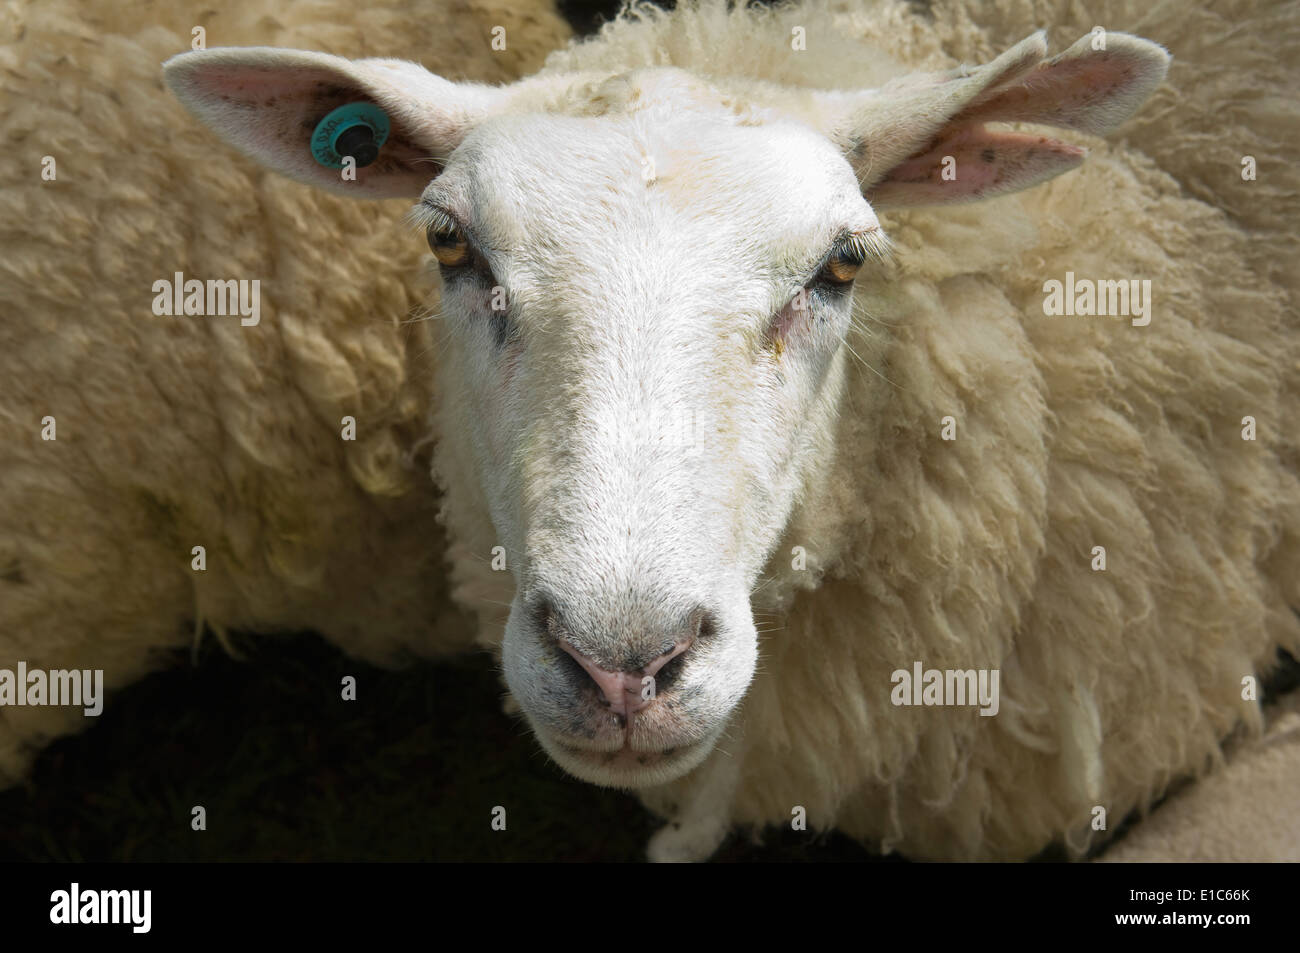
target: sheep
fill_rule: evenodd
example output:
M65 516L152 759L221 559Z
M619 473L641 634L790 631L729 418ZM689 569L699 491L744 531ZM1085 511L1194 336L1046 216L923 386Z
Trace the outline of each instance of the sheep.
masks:
M734 828L803 819L918 858L1024 858L1059 840L1079 854L1115 820L1218 761L1223 738L1262 727L1250 685L1300 639L1300 485L1297 481L1295 279L1283 271L1298 190L1279 153L1292 106L1268 99L1234 101L1227 166L1249 152L1264 173L1216 206L1204 141L1226 121L1196 95L1221 81L1185 73L1165 88L1166 52L1107 25L1048 60L1042 33L992 51L990 38L1027 20L1012 3L984 28L950 10L922 20L901 4L812 4L757 11L698 1L668 14L637 6L591 41L553 53L540 73L503 88L447 82L409 63L270 49L209 49L168 61L167 86L201 121L280 173L355 198L406 196L443 275L437 320L396 326L415 304L403 288L362 296L340 279L413 265L409 249L382 261L359 243L377 214L329 205L329 250L305 240L321 219L294 215L301 190L266 188L267 249L292 248L295 295L267 287L272 345L234 322L171 321L132 336L138 364L159 376L145 388L127 365L87 368L77 336L16 351L32 396L76 404L51 408L80 457L53 464L27 419L0 530L27 615L0 608L4 654L106 669L110 690L146 668L154 648L179 644L182 615L221 629L311 627L368 659L462 649L470 637L497 652L512 695L545 751L575 777L634 790L668 822L649 846L653 860L702 859ZM308 141L321 117L355 100L379 105L393 125L375 161L341 173L315 160ZM227 247L239 217L187 233L195 275L255 276L266 251ZM60 547L38 490L53 484L66 495L109 492L107 507L76 495L92 554ZM1121 302L1119 281L1133 279L1130 315L1049 314L1048 299L1081 280ZM988 705L929 705L912 673L983 673ZM45 290L33 314L62 314L50 299L88 285L29 256L5 267ZM355 421L385 435L364 454L339 446L338 421L358 404ZM2 712L11 750L64 726ZM99 434L74 430L88 394L105 408ZM230 377L200 375L207 328ZM1128 145L1100 141L1151 97L1160 108L1124 127ZM203 165L211 196L230 191L231 167ZM109 562L123 540L147 560L127 573ZM447 537L445 590L430 512L435 503ZM167 455L142 472L149 434L168 441ZM1054 126L1050 135L992 130L984 122ZM196 463L219 434L235 455ZM185 161L148 154L156 180ZM207 570L191 570L190 544L207 544ZM176 393L206 402L191 415L166 400ZM312 518L327 513L346 524L313 534ZM298 376L268 382L273 355ZM343 462L356 487L321 475ZM51 201L37 223L69 215Z

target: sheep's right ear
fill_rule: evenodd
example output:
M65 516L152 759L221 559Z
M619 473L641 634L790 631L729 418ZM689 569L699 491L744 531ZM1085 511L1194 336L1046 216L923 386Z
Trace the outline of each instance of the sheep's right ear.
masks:
M500 88L446 81L414 63L383 59L349 60L327 54L274 48L217 48L180 54L164 63L164 81L186 108L241 151L291 178L348 195L371 198L418 197L472 127L490 113L503 94ZM379 138L377 127L387 125L386 136L376 155L359 146L354 178L345 177L343 168L321 163L318 155L329 153L327 130L318 131L321 121L340 107L367 103L342 115L361 116L370 124L359 134Z

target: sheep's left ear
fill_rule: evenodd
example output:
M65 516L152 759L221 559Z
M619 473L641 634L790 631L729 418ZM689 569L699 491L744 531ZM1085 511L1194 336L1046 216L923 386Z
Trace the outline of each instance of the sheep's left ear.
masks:
M504 88L446 81L414 63L383 59L350 60L322 53L272 48L216 48L177 55L164 63L164 80L175 95L192 113L237 148L291 178L351 196L369 198L418 197L465 135L505 97ZM354 176L345 176L341 165L343 151L353 152ZM352 128L351 138L342 138Z
M1103 134L1130 117L1166 77L1170 56L1160 45L1120 33L1090 34L1056 57L1047 59L1043 32L1029 37L990 63L974 69L960 68L946 74L909 76L881 88L857 94L833 94L832 111L841 117L832 133L856 169L866 197L877 208L969 201L1023 189L1078 166L1085 154L1083 149L1046 136L988 130L986 122L1025 122Z

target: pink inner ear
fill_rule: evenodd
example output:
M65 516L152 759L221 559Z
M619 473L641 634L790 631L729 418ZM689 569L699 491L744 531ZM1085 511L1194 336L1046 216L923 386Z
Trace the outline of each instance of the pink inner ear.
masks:
M308 148L310 134L318 120L336 106L348 101L364 98L356 86L343 83L337 73L324 69L242 66L213 66L196 74L196 85L205 100L214 108L221 111L232 128L228 132L233 138L261 148L270 154L280 154L289 162L302 158L295 153Z
M207 94L236 106L244 105L262 107L275 104L281 97L306 99L313 89L327 86L340 87L337 75L324 70L296 70L289 72L283 69L245 66L241 67L211 68L200 75L200 84Z
M317 165L310 151L310 137L318 121L336 107L351 102L375 99L359 85L336 71L324 68L247 65L214 65L196 74L195 85L208 105L222 116L222 129L230 139L289 176L371 197L414 196L441 170L427 148L414 144L406 128L393 116L392 130L375 164L356 169L356 180L343 185L338 171Z
M1084 149L1044 136L990 131L979 123L964 125L938 139L924 150L894 167L884 179L868 191L868 199L879 206L900 206L973 200L1022 189L1054 176L1079 164L1086 153Z
M1140 77L1138 65L1131 57L1116 52L1099 51L1045 63L1013 85L985 94L955 118L955 122L1026 122L1094 132L1106 131L1131 111L1123 107L1126 89L1135 85Z

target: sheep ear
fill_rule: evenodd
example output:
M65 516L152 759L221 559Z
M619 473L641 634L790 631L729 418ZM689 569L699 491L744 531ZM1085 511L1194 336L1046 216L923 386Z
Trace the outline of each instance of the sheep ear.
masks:
M180 54L164 63L164 81L188 110L237 148L286 176L341 193L365 198L418 197L473 125L489 113L502 93L498 88L449 82L410 62L376 59L351 61L326 54L273 48L216 48ZM351 138L336 141L335 146L358 152L354 179L346 176L337 151L330 145L330 129L317 127L338 108L364 103L339 115L335 129L361 125ZM367 136L373 144L383 138L376 155L365 143Z
M1031 36L986 66L936 75L913 76L864 94L847 106L847 116L835 133L857 171L866 197L877 208L970 201L1027 188L1079 165L1085 150L1046 136L988 130L986 122L1020 122L1047 125L1099 134L1112 130L1135 112L1166 76L1170 55L1155 43L1124 34L1088 35L1057 56L1047 60L1044 33Z

